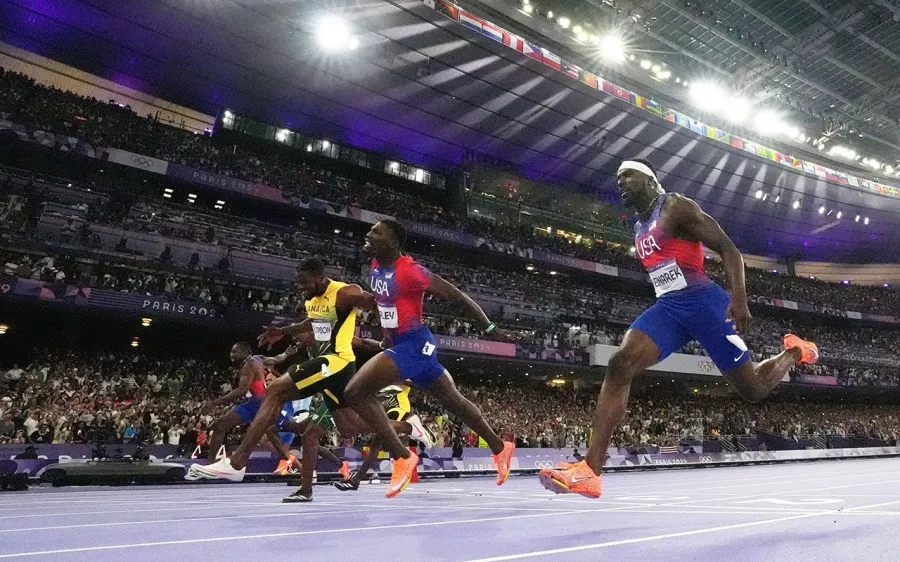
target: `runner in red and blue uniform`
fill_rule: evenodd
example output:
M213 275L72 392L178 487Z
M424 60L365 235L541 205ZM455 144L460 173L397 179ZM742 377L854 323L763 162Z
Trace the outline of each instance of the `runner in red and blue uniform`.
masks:
M585 460L563 470L543 469L539 476L544 487L557 493L573 492L590 497L599 497L601 492L600 474L612 434L625 413L632 380L646 369L658 363L693 339L700 342L725 378L744 399L754 402L763 399L783 378L794 363L813 363L819 358L816 345L791 334L784 336L785 351L761 363L752 363L750 352L738 333L749 330L751 316L748 308L742 256L732 241L713 218L703 212L695 202L681 195L664 191L651 164L645 160L631 159L621 163L617 176L624 205L632 209L639 219L635 226L635 247L637 255L648 272L657 296L657 302L637 318L628 330L620 347L611 357L596 406L589 451ZM721 256L730 289L730 294L709 279L704 272L703 244Z
M372 257L370 286L374 301L371 305L378 310L385 338L385 350L363 365L347 385L344 395L346 400L384 442L384 446L395 460L390 488L385 496L394 497L406 487L419 460L419 456L405 447L394 430L376 394L379 390L391 385L410 383L426 390L438 398L445 407L485 440L493 452L499 486L508 479L514 444L503 441L490 427L477 407L460 394L447 370L439 363L436 340L423 321L422 314L424 293L428 292L438 297L459 303L484 326L484 333L496 339L511 340L514 334L496 327L470 297L442 278L426 269L410 257L401 253L406 240L406 229L396 220L384 220L375 224L366 236L364 249Z
M206 404L203 409L206 410L232 403L241 398L246 398L212 424L207 461L209 466L216 462L218 453L223 445L228 432L237 427L250 424L261 407L266 391L266 373L264 365L264 357L251 354L251 345L246 342L238 342L233 345L230 352L230 358L235 365L239 365L239 378L237 386L227 394ZM286 451L276 428L288 420L293 412L292 404L287 401L275 425L267 429L266 436L288 466L296 462L296 458ZM200 478L195 469L201 465L195 464L190 467L185 479L196 480Z

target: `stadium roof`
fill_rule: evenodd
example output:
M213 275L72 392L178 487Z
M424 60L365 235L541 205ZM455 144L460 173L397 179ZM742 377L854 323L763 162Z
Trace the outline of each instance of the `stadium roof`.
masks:
M321 2L173 0L114 2L95 0L8 0L0 6L0 40L188 107L216 115L222 108L378 151L442 171L454 168L469 150L510 162L529 177L595 189L607 195L615 191L613 176L621 156L646 155L658 163L665 186L693 197L724 223L743 249L756 253L826 261L890 261L900 256L897 198L877 196L805 175L725 148L714 148L698 136L568 77L440 16L420 1ZM359 43L353 51L325 52L316 41L324 14L341 14ZM749 55L728 63L729 72L754 72ZM720 55L698 55L724 67L732 50L722 48ZM862 64L851 63L861 73L872 72ZM772 30L760 39L771 42ZM823 76L831 88L840 87ZM856 25L875 25L862 19Z

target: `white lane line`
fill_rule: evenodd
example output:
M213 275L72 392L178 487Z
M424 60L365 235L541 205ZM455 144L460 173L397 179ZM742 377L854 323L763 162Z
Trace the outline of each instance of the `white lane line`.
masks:
M584 514L583 510L552 513L547 513L453 520L445 521L398 524L362 527L288 532L190 539L96 546L40 551L0 554L0 559L41 556L82 552L91 552L177 545L210 543L217 542L271 538L276 538L343 533L429 527L513 520L565 515Z
M847 509L842 511L834 510L822 513L809 513L763 520L670 533L583 545L493 557L467 560L466 562L496 562L562 554L632 544L656 541L703 534L714 533L777 523L826 515L834 515L888 505L900 504L900 501L892 501Z
M437 506L414 506L397 504L393 506L386 506L382 504L356 504L356 509L324 511L305 511L256 514L182 518L150 520L122 521L69 525L62 525L9 529L0 529L0 534L16 532L30 532L54 530L120 526L176 523L244 519L251 519L288 516L293 517L312 516L321 517L335 514L362 513L360 508L367 507L384 511L435 510ZM519 508L495 507L464 504L458 505L441 505L438 509L459 510L476 510L499 512L535 512L549 515L569 513L573 510L545 508Z

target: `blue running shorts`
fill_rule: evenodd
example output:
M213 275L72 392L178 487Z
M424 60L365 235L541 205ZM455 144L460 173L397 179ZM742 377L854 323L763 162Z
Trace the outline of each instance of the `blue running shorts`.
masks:
M417 386L426 386L434 382L445 372L445 368L438 362L436 341L433 335L425 325L414 330L392 336L393 346L385 351L392 358L401 374L401 378L408 381Z
M262 404L263 396L252 396L239 405L235 406L233 410L240 418L242 425L247 425L251 423L257 414ZM279 414L276 423L279 426L287 420L291 418L293 414L293 406L291 402L286 402Z
M650 337L660 350L660 362L691 340L696 340L705 348L714 364L723 372L732 370L751 360L751 355L745 343L736 333L732 322L726 322L726 313L730 300L729 294L716 283L707 286L669 294L657 299L656 303L644 312L632 323L631 328L642 331Z

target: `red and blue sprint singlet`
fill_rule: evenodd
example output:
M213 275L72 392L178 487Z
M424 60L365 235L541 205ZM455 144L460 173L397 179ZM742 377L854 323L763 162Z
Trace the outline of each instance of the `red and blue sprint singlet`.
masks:
M749 350L726 317L730 298L728 293L708 278L704 271L704 257L701 243L675 238L659 227L659 217L667 196L661 194L649 219L635 224L635 245L637 255L647 270L658 300L632 323L631 328L644 332L659 348L659 361L676 352L690 340L696 340L701 343L718 369L723 373L736 369L752 359Z
M432 273L409 256L402 255L393 264L387 265L380 264L374 259L371 264L370 288L375 298L383 331L391 339L392 347L385 351L395 363L403 380L407 380L419 386L425 386L437 380L446 370L437 360L437 343L433 335L424 323L422 316L424 295L431 283Z
M407 255L401 255L391 266L382 267L374 259L371 264L370 287L377 303L382 328L391 337L415 330L423 325L422 316L424 294L430 285L431 272Z
M635 225L635 242L636 254L650 276L657 297L673 294L684 289L702 287L712 283L705 273L703 248L700 242L680 239L666 233L659 225L659 218L668 194L661 194L648 221L638 221Z

